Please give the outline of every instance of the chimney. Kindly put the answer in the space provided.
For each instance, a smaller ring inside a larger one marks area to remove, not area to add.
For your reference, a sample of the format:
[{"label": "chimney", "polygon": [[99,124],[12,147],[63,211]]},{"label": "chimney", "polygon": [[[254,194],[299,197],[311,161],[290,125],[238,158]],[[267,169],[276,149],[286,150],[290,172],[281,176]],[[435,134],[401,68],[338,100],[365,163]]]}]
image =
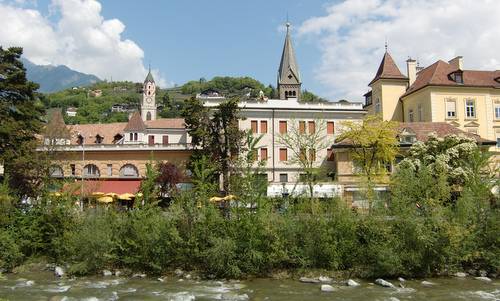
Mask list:
[{"label": "chimney", "polygon": [[417,66],[416,60],[410,58],[406,61],[407,63],[407,76],[409,80],[409,86],[410,86],[414,83],[416,79],[417,69],[416,64]]},{"label": "chimney", "polygon": [[449,61],[448,62],[451,66],[459,70],[463,70],[463,58],[462,56],[458,56]]}]

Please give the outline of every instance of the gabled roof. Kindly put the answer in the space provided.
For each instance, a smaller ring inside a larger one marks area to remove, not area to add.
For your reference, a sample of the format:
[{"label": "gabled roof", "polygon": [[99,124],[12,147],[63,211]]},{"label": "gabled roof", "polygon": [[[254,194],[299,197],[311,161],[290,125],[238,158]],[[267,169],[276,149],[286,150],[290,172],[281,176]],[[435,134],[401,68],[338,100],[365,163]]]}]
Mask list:
[{"label": "gabled roof", "polygon": [[70,131],[66,125],[62,114],[61,109],[53,109],[48,112],[50,118],[45,128],[44,135],[46,138],[65,139],[70,139],[71,135]]},{"label": "gabled roof", "polygon": [[[404,97],[427,86],[458,86],[481,87],[500,88],[500,81],[495,80],[500,76],[500,70],[492,71],[464,70],[460,70],[448,63],[440,60],[420,71],[417,75],[415,82],[413,83],[402,97]],[[457,83],[449,75],[456,72],[461,72],[463,83]]]},{"label": "gabled roof", "polygon": [[[296,60],[294,50],[290,36],[289,30],[290,24],[286,23],[287,29],[285,41],[281,58],[281,60],[278,72],[278,84],[300,84],[301,82],[299,70]],[[292,78],[288,78],[289,73],[292,73]]]},{"label": "gabled roof", "polygon": [[134,112],[132,116],[123,130],[123,131],[128,132],[144,132],[146,129],[146,125],[145,125],[139,112],[137,111],[135,112]]},{"label": "gabled roof", "polygon": [[408,78],[407,77],[403,75],[397,66],[390,54],[386,51],[380,64],[379,67],[375,76],[369,84],[370,85],[380,79],[398,79],[405,80]]}]

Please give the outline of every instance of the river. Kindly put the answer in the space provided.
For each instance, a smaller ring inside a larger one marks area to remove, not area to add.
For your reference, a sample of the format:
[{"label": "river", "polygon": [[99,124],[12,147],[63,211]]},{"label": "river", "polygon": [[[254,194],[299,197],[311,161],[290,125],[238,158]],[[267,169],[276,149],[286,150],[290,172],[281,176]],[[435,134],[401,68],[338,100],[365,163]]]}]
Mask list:
[{"label": "river", "polygon": [[[171,300],[175,301],[194,300],[282,300],[286,301],[311,300],[373,300],[377,301],[430,300],[448,301],[455,300],[500,300],[500,281],[484,282],[470,277],[464,278],[443,278],[425,279],[433,285],[423,285],[421,280],[409,280],[404,283],[405,288],[386,288],[375,285],[368,281],[358,281],[361,285],[357,287],[349,287],[334,281],[331,285],[336,289],[332,292],[324,292],[320,290],[321,284],[300,283],[296,280],[285,280],[257,279],[241,281],[229,281],[181,280],[174,278],[167,278],[162,281],[149,278],[131,278],[110,276],[106,277],[102,276],[84,277],[73,279],[56,279],[52,273],[46,272],[7,274],[0,281],[0,300],[21,300],[60,301],[85,300],[89,301],[106,300]],[[398,280],[392,283],[399,284]]]}]

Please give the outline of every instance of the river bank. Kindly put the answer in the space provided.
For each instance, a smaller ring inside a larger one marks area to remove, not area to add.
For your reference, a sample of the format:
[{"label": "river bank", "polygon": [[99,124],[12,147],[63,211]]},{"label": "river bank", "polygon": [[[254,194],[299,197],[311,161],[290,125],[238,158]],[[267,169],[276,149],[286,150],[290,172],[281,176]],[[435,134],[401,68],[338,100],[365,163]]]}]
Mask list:
[{"label": "river bank", "polygon": [[238,281],[234,280],[205,280],[187,279],[183,277],[171,276],[162,278],[110,276],[68,277],[56,278],[51,271],[41,272],[37,271],[3,275],[0,281],[0,300],[46,300],[55,301],[90,300],[94,301],[103,300],[230,300],[285,300],[289,301],[308,300],[378,300],[382,301],[425,300],[500,300],[500,281],[496,279],[489,282],[477,280],[471,277],[454,277],[432,278],[413,280],[406,280],[400,288],[399,281],[391,281],[396,287],[388,288],[377,285],[372,281],[355,279],[361,285],[354,287],[345,286],[345,279],[332,279],[330,284],[333,289],[330,293],[321,291],[321,283],[302,283],[298,280],[261,278]]}]

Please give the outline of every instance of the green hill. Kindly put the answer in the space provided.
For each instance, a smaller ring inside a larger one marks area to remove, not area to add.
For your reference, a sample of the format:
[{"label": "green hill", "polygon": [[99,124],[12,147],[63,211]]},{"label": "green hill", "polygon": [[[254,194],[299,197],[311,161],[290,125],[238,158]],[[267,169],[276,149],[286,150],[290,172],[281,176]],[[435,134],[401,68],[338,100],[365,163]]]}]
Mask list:
[{"label": "green hill", "polygon": [[[85,87],[71,88],[57,92],[43,95],[42,99],[47,109],[52,108],[62,108],[64,113],[67,108],[73,107],[77,109],[76,117],[64,116],[66,123],[71,124],[98,123],[126,122],[130,111],[138,109],[142,95],[142,83],[122,82],[107,82],[103,81]],[[207,89],[215,89],[228,98],[233,97],[257,97],[261,90],[270,98],[275,97],[276,91],[274,87],[270,85],[266,86],[251,77],[215,77],[208,81],[203,78],[197,81],[190,81],[181,86],[167,89],[157,89],[157,100],[159,117],[166,118],[179,117],[185,100]],[[315,102],[324,100],[309,92],[303,91],[302,100]],[[114,112],[112,109],[113,105],[118,105],[123,108],[127,108],[129,112]],[[101,91],[99,97],[95,95],[97,90]]]}]

